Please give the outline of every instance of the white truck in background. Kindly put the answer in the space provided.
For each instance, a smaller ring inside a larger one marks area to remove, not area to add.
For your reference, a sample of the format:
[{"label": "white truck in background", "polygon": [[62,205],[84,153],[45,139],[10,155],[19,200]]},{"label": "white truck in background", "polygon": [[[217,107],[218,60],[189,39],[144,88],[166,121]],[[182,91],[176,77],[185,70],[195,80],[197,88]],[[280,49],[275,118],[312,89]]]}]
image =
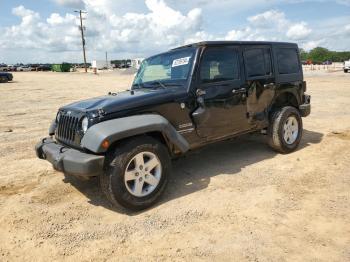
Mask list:
[{"label": "white truck in background", "polygon": [[346,61],[344,63],[344,73],[348,73],[346,72],[350,71],[350,60]]},{"label": "white truck in background", "polygon": [[131,67],[132,67],[138,70],[140,68],[141,64],[144,59],[145,58],[134,58],[136,59],[132,59],[131,62]]},{"label": "white truck in background", "polygon": [[111,68],[111,64],[110,61],[102,60],[93,60],[91,64],[92,69],[93,68],[100,69],[107,69]]}]

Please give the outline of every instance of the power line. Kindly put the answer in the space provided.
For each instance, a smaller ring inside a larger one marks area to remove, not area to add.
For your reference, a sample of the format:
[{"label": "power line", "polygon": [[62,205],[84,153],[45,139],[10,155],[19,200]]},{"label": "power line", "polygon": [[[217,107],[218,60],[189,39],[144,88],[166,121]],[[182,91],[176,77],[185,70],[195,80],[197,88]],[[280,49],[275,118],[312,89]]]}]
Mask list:
[{"label": "power line", "polygon": [[83,27],[83,21],[82,23],[83,18],[82,17],[82,13],[86,14],[87,12],[80,10],[76,10],[73,12],[75,12],[79,13],[80,21],[80,26],[79,28],[81,32],[82,45],[83,49],[84,64],[85,72],[87,72],[86,54],[85,47],[85,45],[84,30],[87,28]]}]

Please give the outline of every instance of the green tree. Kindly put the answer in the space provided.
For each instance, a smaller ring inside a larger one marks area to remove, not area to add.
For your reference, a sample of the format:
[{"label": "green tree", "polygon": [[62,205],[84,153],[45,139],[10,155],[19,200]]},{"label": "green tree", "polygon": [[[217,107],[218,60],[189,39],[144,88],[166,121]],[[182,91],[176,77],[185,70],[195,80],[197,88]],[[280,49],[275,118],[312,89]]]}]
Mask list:
[{"label": "green tree", "polygon": [[328,50],[328,49],[321,47],[317,47],[313,49],[309,52],[309,60],[310,58],[313,62],[320,63],[329,60],[331,60],[331,51]]},{"label": "green tree", "polygon": [[308,54],[309,56],[308,52],[307,52],[303,49],[301,47],[300,51],[299,49],[301,60],[304,61],[308,60]]},{"label": "green tree", "polygon": [[321,63],[328,60],[328,61],[337,62],[342,62],[350,59],[350,52],[348,51],[336,52],[338,51],[331,51],[325,48],[321,47],[317,47],[307,52],[301,48],[300,50],[301,60],[310,60],[314,63]]}]

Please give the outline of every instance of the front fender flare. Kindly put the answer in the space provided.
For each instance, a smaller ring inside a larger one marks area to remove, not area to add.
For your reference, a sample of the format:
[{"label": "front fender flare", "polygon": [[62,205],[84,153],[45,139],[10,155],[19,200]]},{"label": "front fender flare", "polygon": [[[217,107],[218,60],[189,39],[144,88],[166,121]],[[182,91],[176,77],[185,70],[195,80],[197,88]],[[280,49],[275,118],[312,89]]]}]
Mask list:
[{"label": "front fender flare", "polygon": [[103,141],[107,140],[111,144],[119,140],[130,137],[156,131],[161,133],[183,153],[189,150],[189,145],[185,138],[178,133],[174,127],[170,124],[168,120],[161,116],[156,114],[145,114],[143,115],[138,115],[126,117],[105,121],[92,126],[86,132],[81,142],[81,146],[95,153],[102,153],[106,151],[102,146]]}]

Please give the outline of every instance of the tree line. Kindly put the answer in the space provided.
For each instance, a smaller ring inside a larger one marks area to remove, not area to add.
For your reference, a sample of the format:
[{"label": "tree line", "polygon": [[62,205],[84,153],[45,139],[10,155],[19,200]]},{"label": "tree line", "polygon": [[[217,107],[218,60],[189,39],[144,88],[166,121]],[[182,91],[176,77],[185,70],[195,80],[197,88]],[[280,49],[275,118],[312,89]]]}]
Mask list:
[{"label": "tree line", "polygon": [[315,64],[322,63],[326,61],[337,62],[343,62],[349,60],[350,60],[350,51],[340,51],[342,52],[335,51],[331,51],[326,48],[320,47],[316,47],[308,52],[303,49],[300,49],[301,60],[304,61],[308,61],[308,60]]}]

